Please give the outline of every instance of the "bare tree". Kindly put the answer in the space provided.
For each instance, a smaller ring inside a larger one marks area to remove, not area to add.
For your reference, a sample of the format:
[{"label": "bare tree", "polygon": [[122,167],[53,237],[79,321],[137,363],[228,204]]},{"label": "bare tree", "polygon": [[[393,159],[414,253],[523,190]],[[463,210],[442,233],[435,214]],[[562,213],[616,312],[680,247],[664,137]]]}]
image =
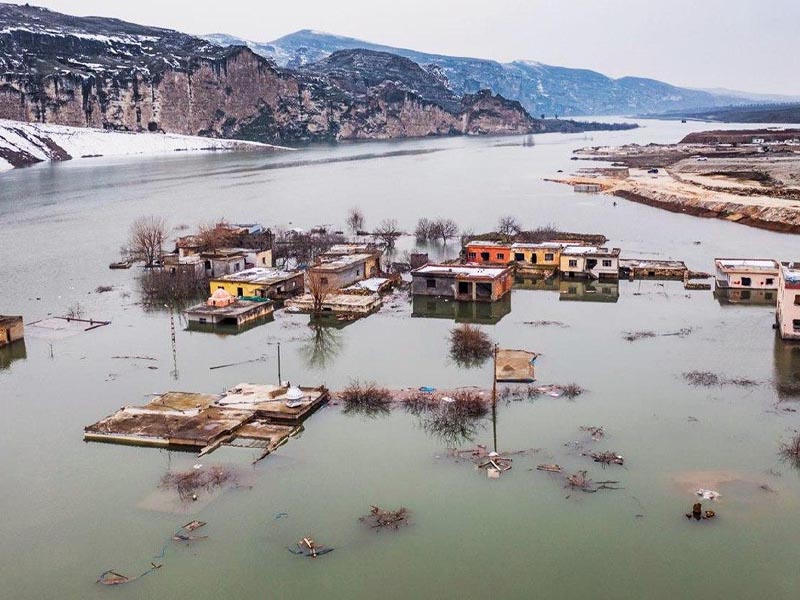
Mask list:
[{"label": "bare tree", "polygon": [[419,219],[415,231],[415,236],[417,241],[421,243],[427,241],[431,239],[431,228],[433,224],[429,219],[423,217]]},{"label": "bare tree", "polygon": [[205,251],[215,253],[221,248],[228,247],[235,241],[236,235],[224,218],[214,223],[200,226],[197,236],[199,242]]},{"label": "bare tree", "polygon": [[358,207],[352,207],[348,212],[346,223],[353,233],[356,234],[364,229],[365,219],[363,211]]},{"label": "bare tree", "polygon": [[142,261],[146,267],[153,267],[160,260],[167,234],[167,226],[164,218],[153,216],[142,216],[131,224],[127,248],[133,260]]},{"label": "bare tree", "polygon": [[498,232],[507,239],[509,239],[517,234],[521,231],[521,226],[515,217],[511,216],[502,216],[498,222]]},{"label": "bare tree", "polygon": [[468,242],[472,241],[475,236],[475,233],[473,229],[468,228],[461,231],[460,237],[460,241],[462,246],[466,245]]},{"label": "bare tree", "polygon": [[323,311],[324,302],[334,289],[329,283],[327,276],[318,272],[313,271],[313,267],[306,272],[307,286],[312,297],[312,316],[319,316]]},{"label": "bare tree", "polygon": [[390,249],[394,247],[396,239],[400,234],[397,222],[395,219],[384,219],[379,225],[374,232],[374,235],[380,239]]},{"label": "bare tree", "polygon": [[456,222],[449,218],[442,218],[435,220],[432,226],[431,237],[441,239],[442,243],[446,244],[448,240],[453,238],[458,235],[459,228]]}]

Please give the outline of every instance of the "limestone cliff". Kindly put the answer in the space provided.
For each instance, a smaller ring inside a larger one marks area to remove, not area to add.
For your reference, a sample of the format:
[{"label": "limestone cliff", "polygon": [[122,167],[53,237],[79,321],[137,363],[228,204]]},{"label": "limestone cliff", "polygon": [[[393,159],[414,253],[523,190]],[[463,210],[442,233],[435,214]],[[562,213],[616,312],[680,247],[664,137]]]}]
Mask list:
[{"label": "limestone cliff", "polygon": [[273,62],[242,46],[223,47],[174,31],[140,26],[111,19],[71,17],[35,7],[0,4],[0,118],[128,131],[150,131],[244,139],[274,143],[326,139],[359,139],[464,134],[525,133],[536,129],[536,123],[519,104],[484,92],[460,101],[447,88],[440,74],[432,74],[407,59],[368,51],[354,51],[345,56],[330,56],[324,65],[301,72],[278,68]]}]

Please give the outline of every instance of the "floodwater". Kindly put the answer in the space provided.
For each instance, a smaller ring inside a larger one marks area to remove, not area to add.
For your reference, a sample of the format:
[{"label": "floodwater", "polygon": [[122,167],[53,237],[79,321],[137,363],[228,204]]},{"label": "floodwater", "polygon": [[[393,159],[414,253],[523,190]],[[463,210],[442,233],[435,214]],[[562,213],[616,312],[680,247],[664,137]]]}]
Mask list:
[{"label": "floodwater", "polygon": [[[556,291],[514,289],[508,314],[484,328],[501,346],[538,351],[537,376],[541,383],[577,383],[590,391],[574,400],[545,397],[497,406],[497,448],[502,451],[527,450],[498,481],[448,456],[443,441],[428,434],[415,417],[401,411],[375,418],[343,414],[337,406],[324,409],[307,421],[304,433],[252,468],[253,450],[225,448],[199,460],[205,465],[236,465],[240,485],[183,507],[189,514],[166,513],[157,486],[166,470],[189,469],[198,459],[191,454],[82,442],[83,427],[127,404],[143,404],[151,393],[173,390],[217,392],[241,382],[271,382],[277,380],[277,343],[281,341],[283,378],[340,389],[355,377],[391,387],[491,385],[491,366],[461,369],[446,356],[450,319],[412,316],[412,302],[402,295],[370,318],[314,336],[305,316],[277,313],[275,321],[232,337],[187,330],[177,315],[174,355],[168,311],[145,311],[138,303],[135,272],[108,269],[136,216],[162,214],[172,226],[194,226],[218,218],[290,228],[340,223],[353,204],[363,208],[369,226],[391,216],[410,231],[419,217],[449,216],[473,231],[489,230],[503,214],[515,214],[529,227],[551,223],[568,230],[605,233],[628,256],[682,259],[694,270],[712,271],[714,256],[800,257],[798,238],[664,211],[602,196],[580,194],[542,179],[582,165],[569,159],[573,150],[584,145],[671,142],[707,124],[648,121],[642,130],[537,136],[535,146],[523,146],[523,138],[456,138],[311,147],[286,155],[212,154],[120,159],[90,159],[0,174],[0,313],[25,315],[26,324],[80,304],[84,314],[112,324],[66,339],[29,338],[0,354],[0,579],[3,598],[530,598],[795,598],[800,588],[800,474],[778,456],[778,448],[800,425],[796,399],[779,395],[774,383],[798,381],[800,350],[775,339],[770,305],[720,304],[709,291],[685,291],[680,283],[624,282],[605,293],[616,302],[568,301]],[[588,494],[567,490],[560,478],[534,468],[553,461],[598,480],[616,480],[625,489]],[[410,508],[414,523],[398,533],[374,533],[357,521],[373,505]],[[626,465],[602,469],[569,444],[586,440],[583,425],[604,425],[607,437],[586,447],[623,453]],[[757,386],[691,387],[681,375],[694,369],[756,380]],[[686,521],[698,486],[721,491],[712,522]],[[107,588],[94,582],[106,568],[137,576],[153,561],[164,567],[120,588]],[[205,539],[187,546],[168,540],[178,527],[194,517],[208,522]],[[316,560],[295,556],[285,549],[306,534],[336,551]],[[623,331],[670,333],[691,327],[690,335],[624,341]],[[493,445],[492,424],[487,419],[472,442]],[[429,249],[433,257],[455,254],[453,246]],[[567,327],[526,325],[526,321],[560,321]],[[113,285],[111,293],[94,293],[98,285]],[[150,355],[154,361],[113,357]]]}]

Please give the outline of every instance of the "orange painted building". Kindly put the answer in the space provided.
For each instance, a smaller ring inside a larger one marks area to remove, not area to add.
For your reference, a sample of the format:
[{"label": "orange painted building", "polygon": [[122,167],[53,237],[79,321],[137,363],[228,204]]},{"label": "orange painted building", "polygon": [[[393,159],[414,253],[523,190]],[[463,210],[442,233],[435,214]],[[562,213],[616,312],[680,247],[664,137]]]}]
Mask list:
[{"label": "orange painted building", "polygon": [[513,253],[509,244],[503,244],[499,242],[483,241],[472,241],[467,243],[465,247],[466,259],[469,263],[506,265],[513,262]]}]

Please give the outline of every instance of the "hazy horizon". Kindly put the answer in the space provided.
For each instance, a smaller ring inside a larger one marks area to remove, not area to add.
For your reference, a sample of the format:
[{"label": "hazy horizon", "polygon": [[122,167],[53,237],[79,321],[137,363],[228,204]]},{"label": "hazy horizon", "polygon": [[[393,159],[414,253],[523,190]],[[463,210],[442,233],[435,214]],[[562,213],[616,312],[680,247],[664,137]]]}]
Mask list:
[{"label": "hazy horizon", "polygon": [[93,0],[41,0],[32,4],[73,15],[112,17],[145,25],[175,29],[195,35],[223,33],[258,42],[266,42],[305,28],[380,44],[431,53],[491,59],[503,62],[531,60],[551,65],[596,70],[611,77],[634,76],[661,80],[678,86],[702,89],[720,88],[758,93],[800,96],[800,82],[788,74],[800,71],[795,23],[800,22],[800,4],[789,0],[707,0],[701,3],[677,0],[644,8],[634,0],[510,0],[494,6],[472,0],[455,3],[408,0],[386,12],[363,0],[344,0],[334,3],[321,0],[306,0],[302,12],[291,6],[252,5],[246,0],[228,0],[222,13],[218,2],[177,0],[168,3],[140,0],[134,5]]}]

